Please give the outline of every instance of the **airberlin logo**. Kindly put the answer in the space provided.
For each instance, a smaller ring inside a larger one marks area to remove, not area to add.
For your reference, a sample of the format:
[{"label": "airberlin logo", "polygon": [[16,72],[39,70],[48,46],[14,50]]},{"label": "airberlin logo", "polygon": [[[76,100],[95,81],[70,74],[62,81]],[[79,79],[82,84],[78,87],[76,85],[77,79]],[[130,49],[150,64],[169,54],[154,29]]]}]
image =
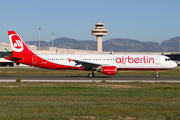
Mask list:
[{"label": "airberlin logo", "polygon": [[22,52],[24,48],[23,49],[23,44],[21,39],[17,34],[13,34],[9,36],[10,42],[11,42],[12,50],[16,52]]},{"label": "airberlin logo", "polygon": [[126,56],[128,57],[121,56],[123,57],[117,57],[116,59],[116,63],[137,63],[135,64],[142,63],[146,63],[146,64],[150,63],[154,63],[154,58],[152,57],[149,58],[148,56],[138,57],[132,58],[134,57]]},{"label": "airberlin logo", "polygon": [[[17,49],[22,47],[22,42],[21,44],[20,40],[15,40],[15,43],[13,44],[16,49],[17,47]],[[14,41],[13,40],[13,42],[14,42]]]}]

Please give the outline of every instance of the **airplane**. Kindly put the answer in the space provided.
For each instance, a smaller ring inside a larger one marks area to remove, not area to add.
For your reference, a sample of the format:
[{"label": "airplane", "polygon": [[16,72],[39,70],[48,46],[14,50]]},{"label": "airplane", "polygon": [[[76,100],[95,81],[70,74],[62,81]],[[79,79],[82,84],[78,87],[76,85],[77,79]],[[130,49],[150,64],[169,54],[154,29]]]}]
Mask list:
[{"label": "airplane", "polygon": [[90,78],[95,76],[94,71],[100,72],[107,75],[116,75],[118,69],[119,70],[155,70],[156,72],[156,77],[159,77],[158,70],[165,70],[169,69],[174,68],[178,65],[168,57],[163,55],[159,55],[155,54],[153,55],[143,54],[145,55],[139,54],[36,54],[31,51],[15,31],[8,31],[8,34],[10,42],[12,49],[13,55],[9,55],[5,57],[5,59],[19,63],[26,64],[32,66],[49,69],[68,70],[89,70],[90,72],[88,75]]}]

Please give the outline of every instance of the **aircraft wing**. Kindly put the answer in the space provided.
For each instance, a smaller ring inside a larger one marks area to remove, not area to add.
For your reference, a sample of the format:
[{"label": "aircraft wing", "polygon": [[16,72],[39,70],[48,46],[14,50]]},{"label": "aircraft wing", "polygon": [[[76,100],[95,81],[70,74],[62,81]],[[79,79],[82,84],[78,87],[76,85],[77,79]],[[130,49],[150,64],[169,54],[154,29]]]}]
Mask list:
[{"label": "aircraft wing", "polygon": [[70,61],[73,61],[77,64],[75,65],[80,65],[80,67],[83,67],[85,69],[90,69],[94,67],[102,66],[102,64],[101,64],[90,62],[78,60],[73,60],[68,58],[70,63]]}]

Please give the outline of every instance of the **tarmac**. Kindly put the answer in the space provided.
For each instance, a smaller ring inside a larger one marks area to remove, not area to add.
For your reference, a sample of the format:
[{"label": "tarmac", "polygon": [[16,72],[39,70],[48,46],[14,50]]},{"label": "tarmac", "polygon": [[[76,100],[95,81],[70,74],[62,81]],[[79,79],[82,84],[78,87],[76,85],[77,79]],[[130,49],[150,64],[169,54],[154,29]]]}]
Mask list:
[{"label": "tarmac", "polygon": [[[159,78],[146,76],[96,76],[92,78],[90,78],[86,76],[16,76],[0,75],[0,82],[16,82],[16,79],[21,79],[21,82],[102,82],[104,79],[107,82],[180,82],[180,77],[163,77],[159,76]],[[9,67],[12,68],[36,68],[34,67]],[[179,66],[174,69],[180,69],[180,66]],[[6,67],[0,67],[3,68],[8,68]]]},{"label": "tarmac", "polygon": [[158,78],[154,77],[136,76],[118,76],[96,76],[92,78],[91,78],[84,76],[15,76],[1,75],[0,78],[0,82],[16,82],[16,79],[21,79],[21,82],[102,82],[104,79],[107,82],[180,82],[180,77],[160,77]]}]

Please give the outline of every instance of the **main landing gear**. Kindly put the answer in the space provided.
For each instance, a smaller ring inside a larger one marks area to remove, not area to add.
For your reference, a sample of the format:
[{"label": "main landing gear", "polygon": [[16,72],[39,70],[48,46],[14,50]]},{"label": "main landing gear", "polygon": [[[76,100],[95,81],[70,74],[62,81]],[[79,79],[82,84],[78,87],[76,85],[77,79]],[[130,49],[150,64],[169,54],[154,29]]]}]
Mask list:
[{"label": "main landing gear", "polygon": [[158,78],[159,77],[158,70],[156,70],[156,76],[154,77]]},{"label": "main landing gear", "polygon": [[89,78],[94,77],[95,73],[94,75],[93,71],[90,71],[90,73],[88,75]]},{"label": "main landing gear", "polygon": [[[90,71],[90,73],[88,75],[89,78],[95,77],[93,76],[95,75],[93,71]],[[156,76],[154,77],[158,78],[159,77],[158,70],[156,70]]]}]

